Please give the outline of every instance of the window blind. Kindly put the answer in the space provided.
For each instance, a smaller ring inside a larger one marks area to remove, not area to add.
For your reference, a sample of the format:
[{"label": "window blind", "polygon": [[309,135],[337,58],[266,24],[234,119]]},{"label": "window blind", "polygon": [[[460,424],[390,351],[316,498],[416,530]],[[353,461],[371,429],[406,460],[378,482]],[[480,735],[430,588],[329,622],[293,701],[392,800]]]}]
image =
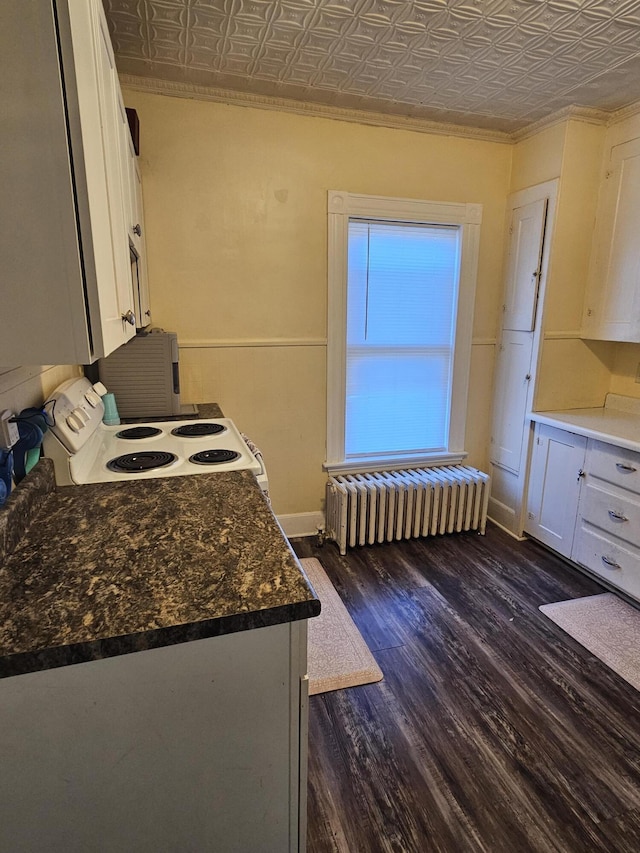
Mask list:
[{"label": "window blind", "polygon": [[447,448],[460,258],[460,231],[459,227],[349,219],[348,251],[345,455],[353,457],[440,451]]}]

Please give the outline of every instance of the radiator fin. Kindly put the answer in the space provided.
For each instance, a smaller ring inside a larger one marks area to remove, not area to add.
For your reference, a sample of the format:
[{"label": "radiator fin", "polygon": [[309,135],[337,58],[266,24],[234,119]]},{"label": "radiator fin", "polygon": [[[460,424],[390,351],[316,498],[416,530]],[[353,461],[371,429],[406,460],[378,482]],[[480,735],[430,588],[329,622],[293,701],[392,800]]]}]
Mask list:
[{"label": "radiator fin", "polygon": [[345,555],[347,547],[441,534],[473,530],[485,534],[490,484],[490,476],[470,466],[455,465],[393,471],[378,472],[331,477],[327,483],[326,498],[326,536],[337,543],[341,554]]}]

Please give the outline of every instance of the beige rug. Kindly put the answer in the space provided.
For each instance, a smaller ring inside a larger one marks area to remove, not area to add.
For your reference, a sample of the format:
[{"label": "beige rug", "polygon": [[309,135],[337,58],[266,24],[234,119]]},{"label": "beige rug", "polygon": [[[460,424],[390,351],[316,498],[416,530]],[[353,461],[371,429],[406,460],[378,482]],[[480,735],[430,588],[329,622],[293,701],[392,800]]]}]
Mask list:
[{"label": "beige rug", "polygon": [[300,561],[305,572],[321,602],[321,614],[308,621],[309,630],[308,649],[309,695],[380,681],[383,675],[360,633],[318,560],[314,558],[307,558]]},{"label": "beige rug", "polygon": [[640,611],[610,592],[588,597],[540,606],[538,609],[634,687],[640,691]]}]

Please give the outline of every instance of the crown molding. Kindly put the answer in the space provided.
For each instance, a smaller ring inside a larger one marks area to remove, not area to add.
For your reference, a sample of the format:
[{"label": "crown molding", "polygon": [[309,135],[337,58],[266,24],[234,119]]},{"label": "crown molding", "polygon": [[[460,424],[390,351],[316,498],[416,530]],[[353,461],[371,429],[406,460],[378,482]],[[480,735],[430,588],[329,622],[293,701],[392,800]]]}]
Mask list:
[{"label": "crown molding", "polygon": [[120,80],[122,86],[134,91],[183,98],[217,102],[232,105],[292,113],[300,115],[431,134],[451,136],[505,144],[517,143],[533,136],[544,130],[570,120],[601,126],[610,126],[640,114],[640,101],[615,111],[607,111],[589,107],[571,105],[513,132],[501,131],[430,120],[424,118],[400,116],[360,109],[351,109],[206,86],[121,73]]},{"label": "crown molding", "polygon": [[512,133],[510,138],[514,142],[520,142],[546,129],[570,120],[579,121],[593,125],[606,126],[610,119],[611,113],[600,109],[572,105],[564,108],[519,130]]},{"label": "crown molding", "polygon": [[640,114],[640,101],[620,109],[610,114],[610,117],[607,124],[610,126],[620,122],[625,121],[639,114]]},{"label": "crown molding", "polygon": [[329,106],[296,100],[254,94],[181,82],[170,81],[127,74],[120,74],[119,78],[122,86],[130,90],[167,96],[210,101],[232,105],[277,111],[309,116],[417,132],[467,138],[484,141],[511,144],[514,136],[507,132],[433,121],[420,118],[390,115],[378,112]]}]

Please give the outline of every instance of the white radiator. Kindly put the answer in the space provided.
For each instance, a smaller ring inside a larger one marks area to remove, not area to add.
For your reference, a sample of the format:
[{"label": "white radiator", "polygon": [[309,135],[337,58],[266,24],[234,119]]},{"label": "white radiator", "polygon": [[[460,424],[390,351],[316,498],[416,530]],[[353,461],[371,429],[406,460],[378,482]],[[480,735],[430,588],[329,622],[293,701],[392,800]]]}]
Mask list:
[{"label": "white radiator", "polygon": [[343,556],[347,547],[432,535],[472,530],[485,533],[490,484],[490,476],[470,466],[456,465],[427,468],[359,474],[331,477],[327,484],[326,497],[326,536],[337,543]]}]

